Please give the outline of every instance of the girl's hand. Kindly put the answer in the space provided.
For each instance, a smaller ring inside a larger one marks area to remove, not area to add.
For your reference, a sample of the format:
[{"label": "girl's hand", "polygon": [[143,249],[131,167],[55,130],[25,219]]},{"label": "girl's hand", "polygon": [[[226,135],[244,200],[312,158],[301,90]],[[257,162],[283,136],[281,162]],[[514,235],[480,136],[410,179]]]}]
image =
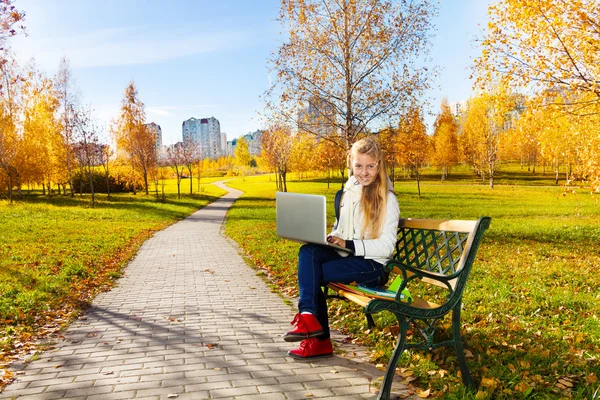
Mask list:
[{"label": "girl's hand", "polygon": [[327,242],[345,248],[346,241],[344,239],[334,236],[328,236],[327,238]]}]

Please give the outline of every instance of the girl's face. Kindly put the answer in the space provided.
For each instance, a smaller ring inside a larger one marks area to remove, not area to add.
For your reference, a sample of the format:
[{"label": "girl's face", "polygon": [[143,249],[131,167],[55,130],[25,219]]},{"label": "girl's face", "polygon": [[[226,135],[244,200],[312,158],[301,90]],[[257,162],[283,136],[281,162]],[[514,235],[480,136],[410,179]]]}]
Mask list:
[{"label": "girl's face", "polygon": [[353,174],[357,179],[359,183],[363,186],[367,186],[372,183],[375,179],[377,175],[378,171],[378,162],[371,156],[367,154],[362,154],[358,153],[353,160],[352,164]]}]

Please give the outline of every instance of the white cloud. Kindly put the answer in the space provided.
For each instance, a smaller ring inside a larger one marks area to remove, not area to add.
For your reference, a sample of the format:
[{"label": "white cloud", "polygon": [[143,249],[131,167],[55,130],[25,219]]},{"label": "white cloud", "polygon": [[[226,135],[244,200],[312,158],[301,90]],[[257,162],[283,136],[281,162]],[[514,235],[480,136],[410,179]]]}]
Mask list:
[{"label": "white cloud", "polygon": [[239,46],[246,42],[249,35],[242,32],[231,31],[223,32],[197,32],[164,30],[158,31],[149,27],[123,27],[119,28],[96,30],[73,36],[19,37],[15,42],[18,55],[24,58],[34,57],[39,65],[45,69],[55,69],[59,59],[65,54],[69,58],[72,68],[82,68],[148,64],[184,56],[219,50]]}]

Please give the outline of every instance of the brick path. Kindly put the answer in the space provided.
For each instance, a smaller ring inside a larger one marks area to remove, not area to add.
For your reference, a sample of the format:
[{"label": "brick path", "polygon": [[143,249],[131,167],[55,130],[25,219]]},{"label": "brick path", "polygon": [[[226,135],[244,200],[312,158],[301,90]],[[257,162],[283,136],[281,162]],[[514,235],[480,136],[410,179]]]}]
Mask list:
[{"label": "brick path", "polygon": [[[12,370],[20,370],[17,380],[0,393],[0,399],[218,399],[301,399],[314,398],[359,399],[376,397],[368,382],[384,374],[360,359],[362,349],[345,344],[337,346],[353,354],[352,358],[334,357],[313,362],[298,361],[285,357],[290,345],[282,340],[282,334],[289,329],[294,310],[282,302],[243,260],[232,242],[221,235],[221,227],[226,210],[241,193],[218,184],[230,193],[189,217],[156,234],[144,244],[115,288],[98,296],[86,313],[69,327],[60,343],[28,365],[14,365]],[[333,336],[339,343],[340,335]]]}]

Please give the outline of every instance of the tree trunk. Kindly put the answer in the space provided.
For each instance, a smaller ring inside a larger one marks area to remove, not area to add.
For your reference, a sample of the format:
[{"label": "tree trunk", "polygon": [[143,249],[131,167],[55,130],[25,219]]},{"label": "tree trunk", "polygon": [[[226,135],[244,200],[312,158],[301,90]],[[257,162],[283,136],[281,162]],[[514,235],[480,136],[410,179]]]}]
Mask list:
[{"label": "tree trunk", "polygon": [[109,174],[107,170],[106,176],[107,192],[107,199],[110,200],[110,191],[109,178]]},{"label": "tree trunk", "polygon": [[144,166],[143,172],[144,178],[145,191],[146,195],[149,195],[149,189],[148,176],[148,172],[146,167]]},{"label": "tree trunk", "polygon": [[91,207],[94,208],[95,206],[95,195],[93,181],[93,174],[90,166],[90,170],[88,174],[89,178],[91,194]]},{"label": "tree trunk", "polygon": [[9,174],[9,185],[8,189],[9,197],[9,204],[12,204],[13,200],[13,178],[11,174]]},{"label": "tree trunk", "polygon": [[286,192],[287,192],[287,180],[286,178],[287,172],[286,168],[285,168],[281,170],[282,175],[283,191]]}]

